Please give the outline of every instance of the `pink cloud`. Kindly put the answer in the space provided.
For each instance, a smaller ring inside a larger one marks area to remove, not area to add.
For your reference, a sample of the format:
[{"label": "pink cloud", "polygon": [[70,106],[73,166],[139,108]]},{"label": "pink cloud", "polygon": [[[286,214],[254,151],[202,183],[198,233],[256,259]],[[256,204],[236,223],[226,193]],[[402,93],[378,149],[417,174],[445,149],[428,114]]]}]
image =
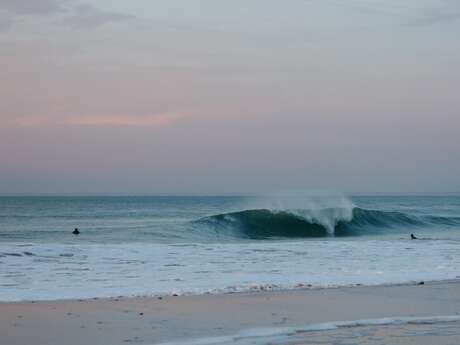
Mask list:
[{"label": "pink cloud", "polygon": [[61,122],[61,124],[69,125],[92,126],[161,126],[170,124],[184,116],[184,114],[172,113],[166,113],[164,114],[160,114],[144,116],[131,116],[121,115],[99,116],[83,116],[71,117]]},{"label": "pink cloud", "polygon": [[38,116],[31,116],[18,118],[14,119],[11,123],[16,126],[25,127],[32,127],[50,125],[73,126],[124,126],[135,127],[158,126],[168,125],[187,115],[183,113],[163,113],[160,114],[140,116],[136,115],[104,115],[72,116],[59,119],[54,117]]}]

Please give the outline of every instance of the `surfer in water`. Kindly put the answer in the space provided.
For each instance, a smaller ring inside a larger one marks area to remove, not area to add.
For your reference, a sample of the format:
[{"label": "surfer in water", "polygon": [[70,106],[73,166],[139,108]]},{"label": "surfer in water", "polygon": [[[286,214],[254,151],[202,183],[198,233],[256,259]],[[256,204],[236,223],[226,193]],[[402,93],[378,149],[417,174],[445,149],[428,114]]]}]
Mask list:
[{"label": "surfer in water", "polygon": [[79,228],[75,228],[73,232],[72,233],[72,234],[77,235],[81,234],[79,233],[81,232],[77,229]]},{"label": "surfer in water", "polygon": [[410,235],[412,240],[414,240],[418,238],[413,234]]}]

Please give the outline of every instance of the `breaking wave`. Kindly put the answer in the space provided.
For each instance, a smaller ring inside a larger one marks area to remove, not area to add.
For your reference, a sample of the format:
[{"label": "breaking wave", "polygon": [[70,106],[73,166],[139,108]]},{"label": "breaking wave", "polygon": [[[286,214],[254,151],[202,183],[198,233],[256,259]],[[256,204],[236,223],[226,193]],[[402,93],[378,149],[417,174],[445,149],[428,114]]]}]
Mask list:
[{"label": "breaking wave", "polygon": [[400,212],[372,210],[355,207],[353,208],[330,208],[311,210],[284,210],[254,209],[220,214],[202,218],[194,222],[212,229],[217,233],[252,239],[258,239],[282,237],[306,237],[353,236],[377,234],[383,230],[398,230],[412,228],[420,228],[438,225],[447,226],[460,226],[460,217],[413,216]]}]

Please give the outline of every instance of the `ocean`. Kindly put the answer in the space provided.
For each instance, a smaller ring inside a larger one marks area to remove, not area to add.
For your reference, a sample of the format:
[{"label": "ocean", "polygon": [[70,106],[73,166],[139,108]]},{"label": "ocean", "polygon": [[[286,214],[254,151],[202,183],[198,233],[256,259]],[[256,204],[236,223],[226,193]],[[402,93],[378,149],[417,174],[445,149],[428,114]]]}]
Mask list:
[{"label": "ocean", "polygon": [[[394,284],[460,278],[460,196],[287,196],[278,195],[261,197],[237,197],[149,196],[127,197],[0,197],[0,301],[47,300],[126,296],[153,296],[181,294],[229,293],[243,291],[318,288],[344,286]],[[74,228],[79,228],[80,235],[72,235]],[[410,240],[410,234],[414,234],[418,240]]]}]

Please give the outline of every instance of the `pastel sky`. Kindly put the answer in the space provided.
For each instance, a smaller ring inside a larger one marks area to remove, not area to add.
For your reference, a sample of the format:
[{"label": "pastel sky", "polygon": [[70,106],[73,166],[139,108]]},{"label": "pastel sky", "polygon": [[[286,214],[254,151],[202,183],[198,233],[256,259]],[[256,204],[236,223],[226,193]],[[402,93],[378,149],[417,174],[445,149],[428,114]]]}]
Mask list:
[{"label": "pastel sky", "polygon": [[284,190],[325,190],[346,192],[460,192],[460,0],[71,0],[0,0],[0,194],[95,194],[106,193],[179,194],[262,193]]}]

